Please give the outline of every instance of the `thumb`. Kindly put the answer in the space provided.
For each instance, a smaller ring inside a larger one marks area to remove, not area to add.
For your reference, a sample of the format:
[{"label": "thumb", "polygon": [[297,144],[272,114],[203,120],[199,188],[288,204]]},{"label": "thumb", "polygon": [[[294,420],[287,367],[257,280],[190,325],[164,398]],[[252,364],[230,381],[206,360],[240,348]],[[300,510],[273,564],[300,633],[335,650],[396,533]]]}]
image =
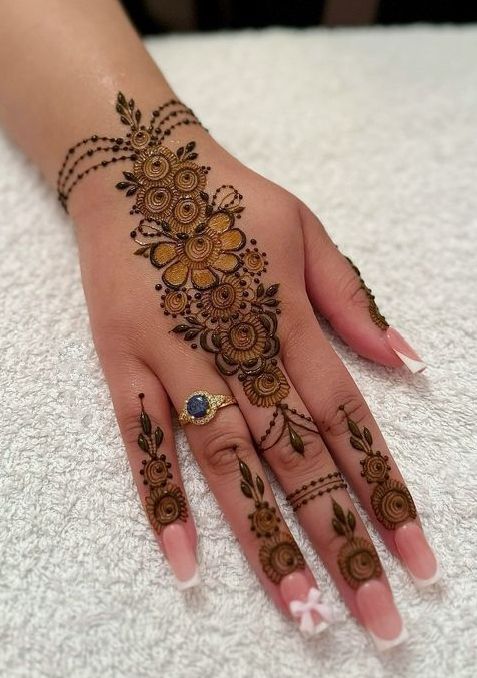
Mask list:
[{"label": "thumb", "polygon": [[414,349],[410,346],[397,330],[391,327],[378,308],[374,296],[363,280],[359,270],[349,258],[340,253],[317,218],[306,206],[301,205],[301,214],[305,245],[305,273],[307,290],[311,303],[330,323],[334,329],[349,346],[362,356],[387,366],[400,366],[404,364],[413,373],[422,372],[426,366]]}]

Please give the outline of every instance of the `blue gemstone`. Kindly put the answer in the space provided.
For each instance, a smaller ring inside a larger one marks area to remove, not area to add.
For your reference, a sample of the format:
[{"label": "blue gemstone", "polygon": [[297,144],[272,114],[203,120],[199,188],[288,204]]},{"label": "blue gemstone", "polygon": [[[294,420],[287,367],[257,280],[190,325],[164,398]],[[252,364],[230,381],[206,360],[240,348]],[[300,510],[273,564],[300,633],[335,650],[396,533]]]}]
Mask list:
[{"label": "blue gemstone", "polygon": [[200,395],[195,395],[190,398],[187,403],[187,413],[191,416],[195,418],[202,418],[206,416],[209,410],[209,402],[206,396]]}]

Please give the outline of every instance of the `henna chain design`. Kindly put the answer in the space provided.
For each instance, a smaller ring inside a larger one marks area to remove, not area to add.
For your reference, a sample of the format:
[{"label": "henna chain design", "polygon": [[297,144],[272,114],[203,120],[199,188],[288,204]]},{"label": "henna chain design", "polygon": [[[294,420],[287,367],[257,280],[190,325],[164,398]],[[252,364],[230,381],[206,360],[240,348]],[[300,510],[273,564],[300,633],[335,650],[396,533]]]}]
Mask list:
[{"label": "henna chain design", "polygon": [[[121,121],[129,130],[124,137],[94,135],[77,143],[68,150],[58,175],[58,198],[66,210],[71,191],[88,173],[122,160],[133,165],[115,187],[134,202],[129,212],[138,221],[130,234],[137,247],[133,254],[148,259],[161,273],[162,282],[155,285],[161,299],[160,305],[165,315],[179,320],[172,330],[195,349],[199,348],[213,355],[217,369],[225,376],[237,376],[250,403],[259,407],[275,407],[275,413],[283,415],[283,429],[273,445],[286,431],[292,450],[304,454],[304,443],[296,427],[318,433],[311,420],[293,411],[302,422],[291,416],[284,402],[291,388],[277,362],[280,346],[277,330],[279,313],[278,284],[264,285],[261,278],[268,268],[268,256],[237,225],[244,209],[241,193],[232,185],[222,185],[209,196],[206,180],[210,167],[196,163],[198,156],[195,142],[191,141],[174,152],[162,143],[178,126],[201,125],[192,111],[177,100],[171,100],[154,110],[148,125],[142,125],[142,114],[133,101],[118,93],[116,108]],[[97,153],[107,154],[102,161],[93,163]],[[261,448],[270,431],[260,441]]]},{"label": "henna chain design", "polygon": [[338,489],[346,489],[347,485],[341,472],[337,471],[326,475],[313,480],[309,483],[302,486],[286,496],[286,500],[290,503],[295,512],[301,507],[305,505],[314,499]]},{"label": "henna chain design", "polygon": [[346,516],[343,509],[336,501],[332,499],[333,516],[332,525],[337,535],[345,537],[346,542],[341,548],[338,554],[338,565],[341,573],[347,582],[353,589],[357,589],[360,585],[371,579],[380,577],[382,573],[382,567],[377,553],[372,543],[366,538],[355,536],[356,518],[349,509]]},{"label": "henna chain design", "polygon": [[287,575],[299,569],[304,569],[305,562],[300,550],[290,533],[280,529],[281,519],[277,516],[275,507],[271,507],[268,502],[263,500],[264,492],[264,482],[258,474],[254,480],[249,467],[243,460],[239,459],[239,468],[241,476],[241,491],[248,498],[254,500],[255,510],[248,517],[251,524],[251,530],[258,538],[263,540],[259,553],[259,558],[264,572],[273,583],[278,584]]},{"label": "henna chain design", "polygon": [[139,396],[141,403],[141,411],[139,419],[142,431],[138,436],[137,443],[141,450],[149,457],[142,462],[143,467],[140,472],[143,477],[144,485],[148,486],[150,490],[145,502],[147,515],[151,524],[157,533],[160,533],[163,527],[177,521],[186,522],[188,515],[186,498],[180,487],[172,483],[171,465],[165,454],[159,454],[159,449],[162,443],[164,436],[162,429],[158,426],[153,430],[150,416],[145,412],[143,404],[144,395],[142,392]]},{"label": "henna chain design", "polygon": [[365,458],[360,461],[362,468],[361,475],[366,479],[368,483],[376,485],[371,496],[371,504],[376,517],[387,529],[392,530],[404,522],[417,517],[416,507],[407,487],[400,481],[390,478],[389,473],[391,469],[387,455],[382,455],[380,451],[373,451],[373,439],[370,431],[365,427],[361,430],[357,424],[347,414],[344,406],[340,406],[340,410],[344,412],[351,435],[350,444],[356,450],[365,454]]}]

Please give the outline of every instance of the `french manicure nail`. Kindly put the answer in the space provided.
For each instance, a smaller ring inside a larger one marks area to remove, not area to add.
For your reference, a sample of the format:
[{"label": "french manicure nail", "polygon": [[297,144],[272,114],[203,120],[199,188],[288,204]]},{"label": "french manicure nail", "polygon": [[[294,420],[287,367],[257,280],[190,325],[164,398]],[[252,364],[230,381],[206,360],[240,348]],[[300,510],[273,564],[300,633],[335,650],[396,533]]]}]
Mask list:
[{"label": "french manicure nail", "polygon": [[402,560],[418,588],[425,588],[437,582],[441,576],[439,565],[433,551],[427,541],[424,533],[416,522],[410,522],[398,528],[395,533],[394,538],[398,552]]},{"label": "french manicure nail", "polygon": [[306,576],[299,572],[294,572],[284,577],[280,584],[280,590],[283,600],[288,606],[291,614],[299,623],[300,631],[306,635],[317,635],[326,629],[334,619],[334,613],[330,607],[321,600],[321,593],[318,588],[311,586]]},{"label": "french manicure nail", "polygon": [[426,367],[426,365],[419,356],[396,329],[389,327],[386,332],[386,337],[388,344],[390,347],[412,373],[418,373],[423,371]]},{"label": "french manicure nail", "polygon": [[171,568],[175,576],[176,585],[179,590],[184,590],[197,585],[200,581],[199,571],[194,549],[186,529],[181,525],[176,523],[166,526],[162,533],[162,537],[165,553]]},{"label": "french manicure nail", "polygon": [[357,591],[356,600],[363,624],[370,634],[378,650],[383,651],[401,644],[407,639],[408,635],[398,610],[395,605],[391,591],[385,584],[374,579],[362,585]]}]

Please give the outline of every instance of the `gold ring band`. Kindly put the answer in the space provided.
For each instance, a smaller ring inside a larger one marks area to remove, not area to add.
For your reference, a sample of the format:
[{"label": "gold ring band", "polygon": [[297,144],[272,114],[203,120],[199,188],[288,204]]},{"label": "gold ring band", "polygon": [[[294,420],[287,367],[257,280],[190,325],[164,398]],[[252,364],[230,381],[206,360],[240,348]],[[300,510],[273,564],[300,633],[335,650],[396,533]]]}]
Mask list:
[{"label": "gold ring band", "polygon": [[185,401],[183,408],[179,414],[179,421],[182,425],[190,423],[197,425],[203,425],[211,421],[214,417],[218,409],[237,404],[235,397],[229,395],[215,394],[211,394],[206,391],[197,391],[190,394]]}]

